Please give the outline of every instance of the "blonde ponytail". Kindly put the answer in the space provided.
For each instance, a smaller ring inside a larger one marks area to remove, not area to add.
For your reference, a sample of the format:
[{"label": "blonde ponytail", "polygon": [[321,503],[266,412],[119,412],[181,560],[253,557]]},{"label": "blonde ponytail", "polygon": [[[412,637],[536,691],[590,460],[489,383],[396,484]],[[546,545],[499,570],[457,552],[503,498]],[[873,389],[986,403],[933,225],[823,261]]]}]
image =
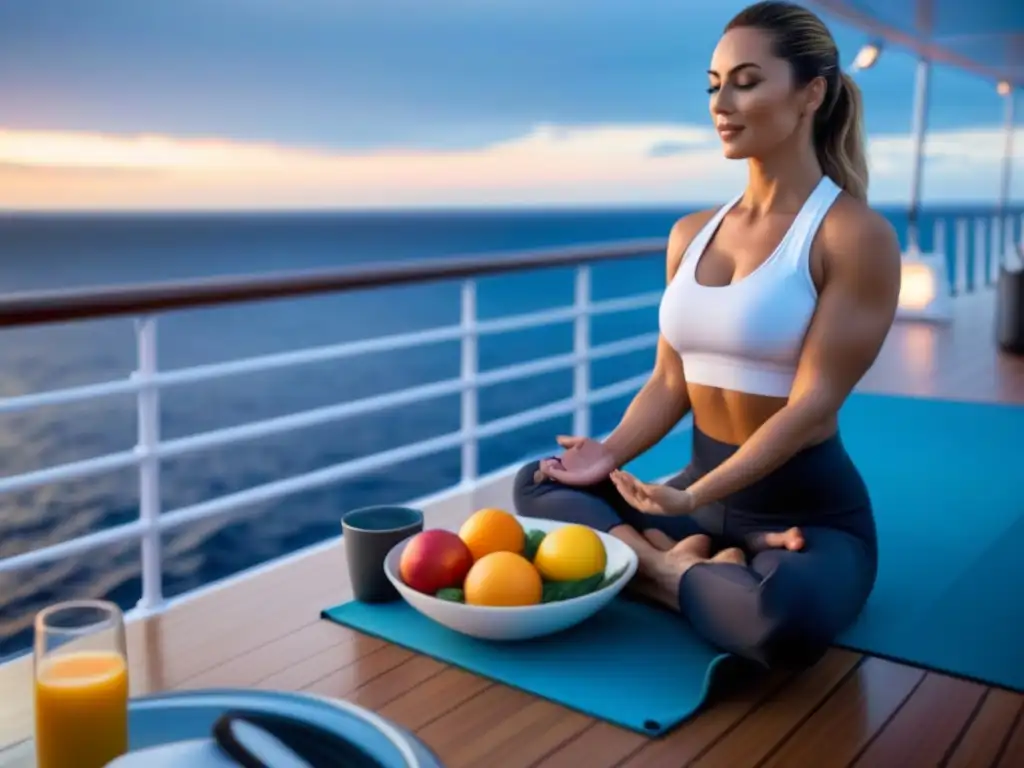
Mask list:
[{"label": "blonde ponytail", "polygon": [[869,177],[864,138],[862,99],[859,87],[849,75],[844,72],[839,74],[839,83],[834,104],[827,112],[820,110],[815,125],[815,148],[824,173],[851,196],[866,202]]}]

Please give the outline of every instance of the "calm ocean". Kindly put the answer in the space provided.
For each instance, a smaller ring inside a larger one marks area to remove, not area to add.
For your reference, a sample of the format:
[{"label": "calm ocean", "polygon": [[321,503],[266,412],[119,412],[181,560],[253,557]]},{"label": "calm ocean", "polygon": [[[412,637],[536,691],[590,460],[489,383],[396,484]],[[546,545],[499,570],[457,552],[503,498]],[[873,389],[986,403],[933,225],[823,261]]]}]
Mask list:
[{"label": "calm ocean", "polygon": [[[324,267],[666,235],[679,210],[621,210],[581,212],[549,212],[155,216],[8,216],[0,219],[0,292]],[[159,319],[160,367],[173,368],[455,323],[459,312],[458,284],[450,283],[173,313]],[[165,539],[165,593],[172,596],[338,533],[341,512],[365,504],[407,501],[458,482],[461,465],[457,449],[252,509],[251,514],[231,522],[208,521],[186,527]],[[162,436],[171,439],[458,376],[459,344],[449,343],[167,389],[162,396]],[[459,403],[455,396],[182,457],[162,465],[163,509],[169,510],[458,429]],[[116,320],[3,331],[0,337],[0,397],[125,377],[135,365],[132,321]],[[128,469],[0,497],[0,558],[133,520],[137,515],[137,476]],[[0,477],[131,448],[135,439],[135,403],[128,395],[0,416]],[[75,596],[106,596],[129,608],[140,596],[138,546],[126,543],[26,572],[0,575],[0,657],[27,647],[31,615],[46,603]],[[483,279],[478,300],[481,315],[490,317],[567,304],[573,299],[571,269]],[[499,418],[571,395],[572,372],[566,371],[486,389],[480,395],[481,420]],[[569,323],[482,340],[481,367],[486,369],[571,350],[572,328]],[[482,442],[481,472],[491,471],[553,444],[553,436],[572,427],[566,416]],[[596,300],[657,288],[664,284],[662,256],[596,266],[593,285]],[[656,329],[655,308],[594,320],[593,342],[602,343]],[[594,363],[591,382],[598,387],[644,372],[651,365],[651,351]],[[628,397],[593,410],[595,430],[613,427]],[[906,232],[905,214],[887,212],[900,233]],[[931,216],[922,221],[926,247],[930,239]]]}]

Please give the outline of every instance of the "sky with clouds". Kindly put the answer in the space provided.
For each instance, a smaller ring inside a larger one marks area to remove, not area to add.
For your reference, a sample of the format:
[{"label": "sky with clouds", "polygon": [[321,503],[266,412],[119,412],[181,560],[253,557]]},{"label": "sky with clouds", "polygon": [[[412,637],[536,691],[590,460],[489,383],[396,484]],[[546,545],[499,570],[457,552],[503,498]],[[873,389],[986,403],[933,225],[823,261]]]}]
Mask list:
[{"label": "sky with clouds", "polygon": [[[82,209],[295,208],[395,206],[689,204],[722,201],[744,183],[744,166],[723,160],[708,117],[705,70],[721,28],[745,3],[727,0],[90,0],[4,0],[0,10],[0,207]],[[1003,104],[992,83],[940,66],[934,72],[925,202],[993,200],[997,195]],[[910,123],[915,61],[909,54],[890,49],[871,70],[857,74],[865,96],[873,176],[872,199],[879,203],[904,201],[910,186]],[[862,32],[827,18],[847,62],[867,39]],[[1014,197],[1024,195],[1024,129],[1018,143]]]}]

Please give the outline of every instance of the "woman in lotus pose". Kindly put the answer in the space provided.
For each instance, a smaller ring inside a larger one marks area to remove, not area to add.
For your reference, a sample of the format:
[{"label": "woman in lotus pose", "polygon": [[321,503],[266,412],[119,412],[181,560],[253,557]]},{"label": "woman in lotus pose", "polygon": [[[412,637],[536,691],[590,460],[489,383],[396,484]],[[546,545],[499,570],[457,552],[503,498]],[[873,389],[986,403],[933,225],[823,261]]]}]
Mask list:
[{"label": "woman in lotus pose", "polygon": [[[873,363],[894,320],[900,284],[900,250],[893,229],[866,204],[867,179],[859,90],[842,70],[836,44],[823,22],[807,9],[785,2],[762,2],[746,8],[729,23],[714,52],[708,73],[711,114],[728,158],[748,160],[749,176],[745,191],[723,207],[686,216],[673,225],[667,248],[667,287],[660,306],[660,334],[654,371],[610,436],[602,442],[582,437],[560,437],[561,455],[524,466],[516,479],[515,502],[519,514],[585,524],[620,538],[638,553],[640,568],[635,587],[685,616],[707,640],[726,650],[768,666],[813,660],[858,615],[874,585],[877,563],[876,533],[869,495],[838,434],[837,413],[853,387]],[[663,484],[646,483],[618,469],[662,439],[688,411],[693,413],[692,462],[682,473]]]}]

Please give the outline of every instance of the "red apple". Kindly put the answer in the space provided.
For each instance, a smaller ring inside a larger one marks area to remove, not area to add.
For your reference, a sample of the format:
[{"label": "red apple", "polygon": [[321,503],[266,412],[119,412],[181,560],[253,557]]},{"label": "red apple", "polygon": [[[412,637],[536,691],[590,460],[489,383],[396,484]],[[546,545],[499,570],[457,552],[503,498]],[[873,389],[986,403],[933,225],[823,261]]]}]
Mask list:
[{"label": "red apple", "polygon": [[445,529],[430,529],[415,535],[403,550],[399,565],[399,573],[404,583],[415,590],[432,595],[444,588],[461,587],[467,574],[473,563],[471,551],[458,535]]}]

